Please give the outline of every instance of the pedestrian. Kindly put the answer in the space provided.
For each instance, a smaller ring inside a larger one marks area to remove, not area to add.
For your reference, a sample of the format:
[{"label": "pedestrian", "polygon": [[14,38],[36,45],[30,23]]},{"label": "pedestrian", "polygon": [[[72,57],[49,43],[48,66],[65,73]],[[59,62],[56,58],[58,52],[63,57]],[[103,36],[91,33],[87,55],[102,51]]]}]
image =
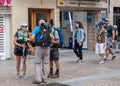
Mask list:
[{"label": "pedestrian", "polygon": [[42,19],[38,21],[39,25],[40,26],[36,26],[33,31],[32,34],[31,40],[34,41],[35,41],[36,45],[35,58],[35,80],[31,83],[36,84],[47,83],[47,69],[49,60],[50,44],[51,39],[54,39],[51,33],[49,28],[46,28],[45,21]]},{"label": "pedestrian", "polygon": [[23,66],[23,77],[26,78],[27,78],[26,73],[26,67],[27,53],[28,48],[27,43],[28,39],[29,41],[28,30],[27,32],[28,28],[27,30],[28,25],[26,23],[22,23],[20,26],[20,27],[19,31],[18,29],[14,36],[14,42],[15,48],[14,49],[14,53],[16,56],[16,62],[17,60],[16,69],[17,71],[16,78],[20,78],[21,74],[20,76],[20,70],[21,56],[23,58],[23,62],[22,60]]},{"label": "pedestrian", "polygon": [[113,43],[115,43],[115,30],[113,26],[114,25],[109,24],[109,19],[106,19],[105,22],[105,26],[104,27],[107,31],[107,45],[106,52],[106,56],[104,60],[108,60],[107,59],[110,53],[112,55],[112,59],[110,60],[114,60],[116,57],[113,52],[112,50],[113,46]]},{"label": "pedestrian", "polygon": [[83,58],[83,55],[82,50],[84,38],[84,33],[83,26],[81,22],[76,22],[75,25],[76,30],[75,33],[74,48],[74,52],[75,54],[78,58],[79,59],[75,62],[79,63],[82,62]]},{"label": "pedestrian", "polygon": [[116,47],[117,53],[119,53],[119,49],[120,41],[120,16],[118,16],[117,25],[116,23],[117,27],[117,41],[116,39],[117,43]]},{"label": "pedestrian", "polygon": [[97,31],[97,35],[96,33],[97,37],[96,40],[96,44],[95,51],[96,49],[96,54],[101,56],[101,62],[100,60],[99,64],[103,64],[104,62],[104,58],[106,46],[107,40],[107,33],[106,28],[105,30],[103,25],[105,25],[101,22],[97,25],[99,25],[99,27]]},{"label": "pedestrian", "polygon": [[[50,65],[49,63],[50,67],[50,70],[48,76],[48,78],[59,78],[60,74],[59,73],[59,50],[58,49],[60,44],[59,35],[57,30],[55,30],[53,19],[51,19],[50,22],[52,33],[54,37],[54,39],[51,44],[50,49]],[[55,62],[56,69],[55,74],[53,74],[53,62]]]},{"label": "pedestrian", "polygon": [[114,27],[115,31],[115,44],[114,42],[115,52],[118,53],[119,53],[118,46],[119,48],[119,40],[117,40],[118,36],[118,30],[117,25],[112,26]]}]

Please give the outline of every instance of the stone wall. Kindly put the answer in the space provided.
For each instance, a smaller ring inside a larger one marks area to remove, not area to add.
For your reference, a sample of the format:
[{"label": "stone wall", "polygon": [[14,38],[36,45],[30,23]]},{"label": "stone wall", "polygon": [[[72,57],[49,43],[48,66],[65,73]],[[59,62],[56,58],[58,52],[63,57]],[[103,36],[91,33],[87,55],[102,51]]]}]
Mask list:
[{"label": "stone wall", "polygon": [[95,22],[100,22],[101,18],[101,11],[94,11],[93,14],[93,23],[88,24],[88,34],[89,32],[88,37],[89,35],[88,40],[88,46],[89,50],[93,50],[94,51],[95,50],[95,46],[96,36],[96,31],[93,27]]}]

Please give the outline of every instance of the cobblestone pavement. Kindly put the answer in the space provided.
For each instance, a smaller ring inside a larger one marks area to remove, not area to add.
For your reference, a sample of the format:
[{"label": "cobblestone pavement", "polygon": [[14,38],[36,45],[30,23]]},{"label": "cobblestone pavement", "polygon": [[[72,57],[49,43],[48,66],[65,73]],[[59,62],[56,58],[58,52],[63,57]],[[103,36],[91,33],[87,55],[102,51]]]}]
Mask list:
[{"label": "cobblestone pavement", "polygon": [[[16,67],[16,62],[17,61],[13,60],[0,61],[0,86],[120,86],[120,53],[115,55],[117,55],[117,58],[114,60],[112,62],[110,57],[104,64],[98,64],[98,63],[100,59],[98,56],[97,57],[93,51],[84,51],[84,62],[82,63],[76,63],[77,58],[74,54],[72,50],[60,50],[60,78],[56,79],[48,79],[48,84],[40,85],[36,85],[32,84],[32,80],[34,80],[34,73],[35,75],[34,66],[34,59],[28,59],[27,62],[27,72],[28,78],[26,79],[22,78],[18,79],[15,78],[16,70],[15,65]],[[22,75],[22,70],[21,73]]]}]

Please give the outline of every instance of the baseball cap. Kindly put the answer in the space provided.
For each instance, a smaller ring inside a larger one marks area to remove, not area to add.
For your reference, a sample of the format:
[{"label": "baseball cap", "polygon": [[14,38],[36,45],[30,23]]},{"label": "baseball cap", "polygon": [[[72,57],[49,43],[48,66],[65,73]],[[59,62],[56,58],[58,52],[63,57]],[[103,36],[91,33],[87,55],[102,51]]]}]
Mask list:
[{"label": "baseball cap", "polygon": [[29,25],[25,23],[21,23],[20,26],[21,27],[27,27]]},{"label": "baseball cap", "polygon": [[109,21],[108,17],[107,19],[106,17],[105,21]]},{"label": "baseball cap", "polygon": [[101,22],[97,24],[100,26],[101,25],[105,25],[103,24],[105,23]]},{"label": "baseball cap", "polygon": [[39,22],[45,23],[45,20],[41,19],[40,18]]}]

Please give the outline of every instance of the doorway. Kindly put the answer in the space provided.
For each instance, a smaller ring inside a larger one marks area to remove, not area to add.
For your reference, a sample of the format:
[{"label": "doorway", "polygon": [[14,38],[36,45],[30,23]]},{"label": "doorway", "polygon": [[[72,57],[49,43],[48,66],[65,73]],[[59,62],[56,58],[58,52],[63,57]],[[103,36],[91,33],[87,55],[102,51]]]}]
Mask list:
[{"label": "doorway", "polygon": [[38,25],[38,21],[41,19],[45,19],[47,21],[51,20],[50,19],[50,14],[51,10],[49,9],[37,9],[29,8],[28,11],[28,19],[29,27],[29,31],[32,32],[32,31],[34,28],[34,27]]}]

